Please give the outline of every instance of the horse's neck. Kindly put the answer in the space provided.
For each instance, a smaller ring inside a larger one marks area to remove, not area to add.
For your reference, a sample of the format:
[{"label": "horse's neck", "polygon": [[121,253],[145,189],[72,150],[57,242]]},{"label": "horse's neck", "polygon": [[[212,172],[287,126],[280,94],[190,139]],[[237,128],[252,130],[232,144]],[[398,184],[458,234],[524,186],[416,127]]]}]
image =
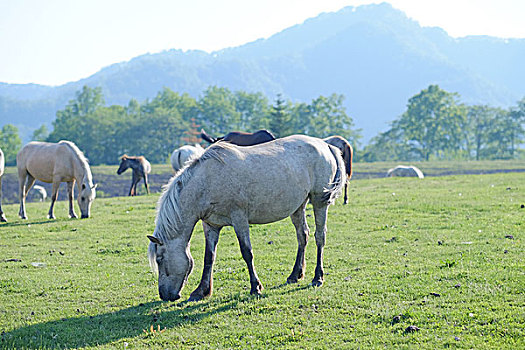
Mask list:
[{"label": "horse's neck", "polygon": [[74,172],[75,174],[75,180],[76,180],[79,187],[83,183],[91,187],[93,184],[92,178],[92,174],[88,165],[80,160],[81,159],[76,159],[76,163]]}]

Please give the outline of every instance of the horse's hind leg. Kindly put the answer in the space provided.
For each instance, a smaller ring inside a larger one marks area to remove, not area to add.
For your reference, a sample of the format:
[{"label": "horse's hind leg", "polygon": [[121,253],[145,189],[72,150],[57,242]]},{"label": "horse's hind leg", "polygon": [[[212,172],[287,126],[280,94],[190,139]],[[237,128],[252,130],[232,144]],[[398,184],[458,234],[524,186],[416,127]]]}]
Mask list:
[{"label": "horse's hind leg", "polygon": [[58,196],[58,192],[60,183],[59,181],[54,181],[52,185],[52,189],[51,202],[50,208],[48,214],[48,218],[51,219],[55,219],[54,212],[54,205],[56,201]]},{"label": "horse's hind leg", "polygon": [[213,286],[213,266],[216,255],[216,249],[219,237],[220,230],[221,228],[212,227],[203,222],[203,226],[206,242],[203,273],[199,286],[192,292],[188,301],[198,301],[212,294]]},{"label": "horse's hind leg", "polygon": [[348,203],[347,190],[348,183],[345,183],[344,188],[344,200],[343,204],[346,205]]},{"label": "horse's hind leg", "polygon": [[77,218],[77,216],[74,210],[74,206],[73,202],[74,196],[74,187],[75,181],[73,180],[74,181],[67,182],[68,195],[69,207],[69,217],[72,218]]},{"label": "horse's hind leg", "polygon": [[149,194],[148,176],[147,174],[144,174],[144,183],[147,194]]},{"label": "horse's hind leg", "polygon": [[326,224],[328,208],[328,205],[323,203],[324,204],[313,204],[316,228],[315,235],[316,242],[317,248],[317,263],[315,271],[314,279],[312,281],[312,285],[318,287],[322,285],[324,281],[323,258],[323,253],[326,237]]},{"label": "horse's hind leg", "polygon": [[261,295],[263,287],[257,275],[254,267],[253,258],[253,253],[249,235],[249,227],[248,220],[244,216],[240,215],[233,220],[233,226],[237,236],[239,243],[241,251],[242,256],[245,261],[247,265],[250,277],[250,281],[251,287],[250,294],[255,295]]},{"label": "horse's hind leg", "polygon": [[305,265],[305,251],[308,240],[309,234],[309,228],[307,224],[306,217],[306,207],[307,199],[291,216],[292,223],[293,223],[296,230],[297,237],[298,243],[298,248],[296,260],[291,274],[287,279],[287,283],[296,283],[304,277]]}]

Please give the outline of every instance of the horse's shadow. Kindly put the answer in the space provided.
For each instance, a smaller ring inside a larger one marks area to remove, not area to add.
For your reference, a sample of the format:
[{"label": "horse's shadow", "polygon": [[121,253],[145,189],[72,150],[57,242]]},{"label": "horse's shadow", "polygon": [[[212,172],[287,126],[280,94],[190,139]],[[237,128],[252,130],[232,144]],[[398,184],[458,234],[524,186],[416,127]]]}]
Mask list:
[{"label": "horse's shadow", "polygon": [[133,338],[141,335],[145,337],[154,335],[151,331],[152,325],[154,331],[173,328],[186,324],[195,323],[211,315],[223,312],[235,307],[241,300],[232,300],[226,303],[210,307],[209,302],[173,304],[173,310],[160,309],[162,302],[152,302],[131,307],[114,312],[106,313],[93,316],[84,316],[67,318],[21,327],[8,332],[2,332],[0,338],[0,348],[26,348],[30,349],[53,348],[71,349],[111,343],[124,338]]},{"label": "horse's shadow", "polygon": [[[73,317],[25,326],[6,332],[2,330],[0,337],[0,348],[26,348],[30,349],[53,348],[71,349],[112,343],[127,338],[155,336],[151,333],[152,325],[154,333],[165,328],[170,329],[187,324],[194,324],[210,316],[236,308],[239,303],[256,302],[259,298],[248,295],[238,294],[225,301],[209,299],[202,302],[188,302],[174,303],[165,307],[163,302],[159,301],[141,304],[113,312],[90,316]],[[280,285],[269,289],[278,289],[285,285]],[[291,290],[299,290],[305,288],[299,287]]]}]

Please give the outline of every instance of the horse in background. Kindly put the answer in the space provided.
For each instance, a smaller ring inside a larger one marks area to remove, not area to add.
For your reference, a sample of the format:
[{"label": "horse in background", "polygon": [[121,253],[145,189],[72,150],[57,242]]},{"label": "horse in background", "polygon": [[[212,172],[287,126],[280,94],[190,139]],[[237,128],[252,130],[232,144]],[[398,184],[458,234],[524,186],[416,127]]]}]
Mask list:
[{"label": "horse in background", "polygon": [[2,210],[1,206],[2,198],[2,178],[4,171],[5,163],[4,154],[2,150],[0,148],[0,222],[7,222],[5,215]]},{"label": "horse in background", "polygon": [[25,200],[29,191],[37,179],[46,183],[52,183],[51,205],[48,214],[48,218],[55,219],[53,208],[58,196],[60,182],[67,182],[69,206],[69,218],[76,218],[73,202],[75,182],[77,184],[78,196],[77,200],[81,213],[81,218],[89,218],[91,205],[96,196],[96,184],[94,185],[91,171],[87,160],[84,155],[72,141],[61,141],[57,143],[51,143],[34,141],[25,145],[16,156],[19,181],[19,189],[20,205],[19,216],[23,219],[27,219],[25,207]]},{"label": "horse in background", "polygon": [[253,133],[238,132],[238,131],[231,132],[222,137],[214,138],[209,135],[202,128],[201,133],[201,138],[211,144],[215,143],[219,141],[225,141],[240,146],[248,146],[255,145],[271,141],[276,139],[269,131],[265,130],[259,130]]},{"label": "horse in background", "polygon": [[200,157],[204,152],[204,148],[201,147],[200,144],[195,144],[195,146],[190,145],[186,145],[181,147],[174,150],[170,158],[170,160],[173,170],[177,173],[181,169],[191,160]]},{"label": "horse in background", "polygon": [[38,185],[34,185],[32,188],[33,191],[36,195],[40,202],[42,202],[46,200],[47,196],[47,192],[43,186]]},{"label": "horse in background", "polygon": [[233,226],[239,242],[241,253],[249,272],[251,289],[249,293],[260,295],[263,287],[255,271],[249,232],[250,224],[264,224],[274,222],[290,216],[296,231],[298,246],[295,263],[287,282],[296,283],[305,276],[305,252],[309,234],[306,216],[306,205],[310,200],[315,217],[315,240],[317,247],[317,263],[312,285],[321,286],[324,280],[323,253],[326,237],[326,225],[328,208],[340,194],[346,178],[343,160],[338,149],[317,138],[300,135],[294,135],[252,147],[241,147],[225,142],[221,142],[209,147],[201,157],[196,159],[170,180],[159,200],[155,229],[149,240],[148,256],[152,268],[158,275],[158,286],[160,298],[166,301],[177,300],[194,266],[190,251],[190,241],[194,227],[199,220],[203,221],[206,245],[202,277],[199,285],[191,294],[189,301],[197,301],[212,294],[212,273],[220,231],[225,226]]},{"label": "horse in background", "polygon": [[409,166],[399,165],[394,168],[388,170],[386,176],[387,177],[417,177],[423,180],[424,176],[424,175],[422,171],[418,168],[414,166]]},{"label": "horse in background", "polygon": [[137,195],[136,188],[138,183],[142,179],[144,179],[144,185],[147,193],[149,194],[148,179],[148,175],[151,171],[151,166],[149,162],[144,156],[132,156],[124,155],[119,159],[121,159],[117,174],[120,175],[124,172],[129,168],[133,169],[132,170],[132,181],[129,193],[129,196],[133,196]]},{"label": "horse in background", "polygon": [[[343,159],[345,163],[345,166],[347,178],[347,182],[351,179],[352,173],[353,148],[347,140],[340,136],[336,135],[322,139],[326,142],[336,147],[341,151]],[[347,191],[347,187],[348,183],[345,183],[344,188],[344,200],[343,205],[348,203]]]}]

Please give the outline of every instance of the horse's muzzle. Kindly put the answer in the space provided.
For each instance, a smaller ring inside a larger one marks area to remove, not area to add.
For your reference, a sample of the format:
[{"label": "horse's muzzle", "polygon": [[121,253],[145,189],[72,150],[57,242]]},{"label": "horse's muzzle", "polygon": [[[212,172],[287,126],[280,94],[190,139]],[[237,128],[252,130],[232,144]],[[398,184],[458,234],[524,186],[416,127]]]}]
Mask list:
[{"label": "horse's muzzle", "polygon": [[166,293],[162,293],[159,289],[159,294],[160,298],[164,301],[175,301],[181,298],[181,297],[180,293],[172,293],[170,292]]}]

